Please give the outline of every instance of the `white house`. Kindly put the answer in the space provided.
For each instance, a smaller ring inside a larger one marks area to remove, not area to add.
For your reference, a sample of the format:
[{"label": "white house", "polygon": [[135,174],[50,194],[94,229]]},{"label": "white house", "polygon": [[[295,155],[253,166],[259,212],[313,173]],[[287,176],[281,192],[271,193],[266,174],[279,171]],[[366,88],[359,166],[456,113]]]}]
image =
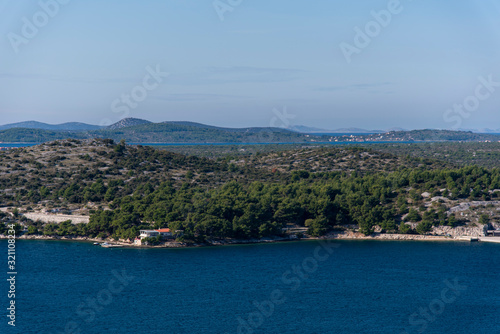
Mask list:
[{"label": "white house", "polygon": [[159,235],[160,233],[156,230],[140,230],[140,237],[141,239],[149,237],[155,237]]},{"label": "white house", "polygon": [[159,235],[164,238],[171,238],[172,236],[170,229],[166,228],[162,228],[164,229],[152,230],[140,230],[140,237],[141,239],[149,237],[155,237]]}]

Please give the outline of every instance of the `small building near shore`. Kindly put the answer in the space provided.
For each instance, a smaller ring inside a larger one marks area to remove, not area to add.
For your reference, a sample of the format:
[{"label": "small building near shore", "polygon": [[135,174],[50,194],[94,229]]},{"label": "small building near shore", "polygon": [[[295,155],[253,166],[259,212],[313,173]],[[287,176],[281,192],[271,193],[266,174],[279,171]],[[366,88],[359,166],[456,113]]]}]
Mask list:
[{"label": "small building near shore", "polygon": [[155,230],[163,237],[166,238],[171,238],[173,236],[169,228],[164,228],[162,229]]},{"label": "small building near shore", "polygon": [[151,237],[155,237],[159,235],[160,233],[156,230],[140,230],[140,237],[141,239]]},{"label": "small building near shore", "polygon": [[170,230],[169,228],[162,228],[164,229],[150,230],[140,230],[140,239],[151,237],[155,237],[160,236],[163,238],[169,238],[173,237],[173,235]]},{"label": "small building near shore", "polygon": [[[173,239],[173,235],[170,230],[171,229],[165,228],[161,229],[153,230],[140,230],[140,235],[134,241],[134,245],[141,246],[143,245],[143,241],[145,238],[156,237],[160,236],[162,240],[163,239]],[[146,245],[148,244],[146,241]]]},{"label": "small building near shore", "polygon": [[485,236],[487,236],[500,237],[500,230],[487,230],[485,234]]}]

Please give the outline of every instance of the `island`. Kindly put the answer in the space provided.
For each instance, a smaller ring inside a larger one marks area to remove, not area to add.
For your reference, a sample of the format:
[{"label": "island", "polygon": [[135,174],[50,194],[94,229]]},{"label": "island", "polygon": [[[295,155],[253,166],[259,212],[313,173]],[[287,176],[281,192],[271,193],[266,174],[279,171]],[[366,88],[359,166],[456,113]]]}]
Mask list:
[{"label": "island", "polygon": [[[223,151],[217,146],[202,148],[204,152],[215,150],[211,157],[173,152],[169,149],[127,144],[123,140],[118,143],[110,139],[66,139],[0,152],[0,220],[0,234],[6,234],[7,224],[15,224],[19,238],[51,238],[107,242],[133,246],[153,246],[170,247],[292,240],[315,238],[369,238],[407,240],[447,240],[472,239],[497,240],[500,218],[500,170],[494,166],[497,161],[485,159],[483,166],[474,162],[461,166],[470,150],[466,143],[454,150],[462,152],[460,162],[426,157],[412,156],[399,146],[392,149],[388,146],[301,146],[270,149],[267,145],[247,151],[238,147]],[[440,152],[441,146],[437,143],[433,151]],[[483,143],[485,149],[494,144]]]}]

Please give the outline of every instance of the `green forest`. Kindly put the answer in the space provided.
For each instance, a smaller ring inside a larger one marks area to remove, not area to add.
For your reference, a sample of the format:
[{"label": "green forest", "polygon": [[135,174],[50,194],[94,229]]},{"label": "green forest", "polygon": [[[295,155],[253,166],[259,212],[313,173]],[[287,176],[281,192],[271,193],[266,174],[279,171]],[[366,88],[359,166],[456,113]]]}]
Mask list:
[{"label": "green forest", "polygon": [[[419,222],[415,232],[425,233],[433,226],[444,225],[455,226],[461,222],[446,215],[444,206],[438,205],[422,214],[413,209],[409,211],[409,203],[419,203],[422,191],[429,191],[435,196],[442,195],[452,199],[459,198],[479,200],[487,200],[498,194],[489,194],[488,189],[500,189],[500,174],[498,170],[490,171],[477,167],[470,167],[461,169],[428,172],[424,170],[400,170],[389,175],[379,174],[361,176],[356,174],[348,175],[344,173],[325,173],[311,174],[306,171],[294,171],[285,183],[254,182],[246,185],[231,181],[216,189],[208,190],[185,183],[177,190],[168,181],[155,187],[149,183],[140,186],[129,196],[114,199],[110,210],[94,212],[84,233],[94,236],[103,235],[124,238],[135,237],[140,228],[155,227],[168,227],[174,230],[183,230],[185,238],[202,241],[206,238],[233,238],[240,239],[259,238],[280,235],[283,228],[290,225],[308,227],[308,233],[313,236],[320,236],[348,224],[357,224],[365,235],[371,234],[375,225],[379,225],[387,232],[410,232],[401,221],[401,216],[409,212],[408,220]],[[106,188],[102,187],[100,194],[105,196]],[[440,191],[441,186],[451,190]],[[406,192],[405,187],[413,187],[410,191]]]},{"label": "green forest", "polygon": [[[69,207],[91,204],[89,224],[48,224],[27,221],[29,234],[83,236],[122,239],[132,239],[139,235],[139,229],[168,228],[178,232],[178,240],[197,242],[227,239],[254,239],[281,236],[285,228],[305,227],[309,236],[321,236],[355,225],[364,235],[370,235],[378,225],[385,233],[428,233],[433,226],[456,226],[467,223],[463,218],[447,213],[446,201],[465,200],[489,201],[498,199],[500,184],[500,169],[471,166],[460,168],[448,167],[444,162],[392,155],[363,148],[303,148],[289,151],[255,154],[239,161],[230,156],[211,159],[183,155],[149,147],[131,146],[109,140],[99,140],[89,143],[70,140],[0,153],[0,199],[3,206],[31,208],[38,205],[55,206],[70,213]],[[440,199],[430,202],[423,197],[424,192]],[[417,223],[414,229],[404,222]],[[481,217],[487,223],[488,217]]]}]

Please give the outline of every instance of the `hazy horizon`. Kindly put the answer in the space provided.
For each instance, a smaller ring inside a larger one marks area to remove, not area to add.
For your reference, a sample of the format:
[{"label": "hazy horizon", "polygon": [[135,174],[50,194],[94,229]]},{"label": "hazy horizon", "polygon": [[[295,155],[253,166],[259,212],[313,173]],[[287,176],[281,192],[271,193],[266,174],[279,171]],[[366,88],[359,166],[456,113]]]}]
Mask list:
[{"label": "hazy horizon", "polygon": [[34,2],[0,0],[0,32],[4,37],[1,42],[0,87],[4,95],[0,102],[1,124],[33,120],[53,124],[76,122],[107,125],[126,117],[145,119],[153,122],[172,121],[189,121],[225,127],[276,126],[282,127],[298,125],[328,129],[348,128],[383,129],[398,127],[409,129],[465,129],[500,128],[500,69],[496,63],[500,56],[500,20],[500,0],[490,0],[479,3],[461,0],[450,3],[402,0],[324,3],[247,1],[212,1],[197,3],[170,1],[158,2],[45,0]]}]

